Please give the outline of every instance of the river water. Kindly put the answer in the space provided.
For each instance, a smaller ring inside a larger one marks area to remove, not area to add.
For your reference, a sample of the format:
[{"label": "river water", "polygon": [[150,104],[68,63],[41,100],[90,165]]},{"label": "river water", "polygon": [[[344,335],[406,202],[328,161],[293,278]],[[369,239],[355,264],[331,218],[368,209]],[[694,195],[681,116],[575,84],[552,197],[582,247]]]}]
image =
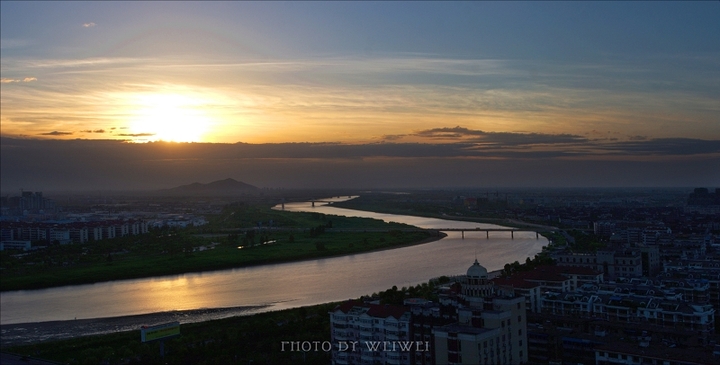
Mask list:
[{"label": "river water", "polygon": [[[502,268],[505,263],[524,260],[535,255],[549,242],[541,236],[538,240],[534,232],[516,232],[512,240],[509,232],[491,232],[489,240],[484,232],[466,232],[463,240],[460,232],[447,232],[449,236],[434,242],[388,250],[330,258],[218,271],[60,287],[40,290],[4,292],[0,295],[0,321],[1,325],[51,321],[126,316],[159,312],[212,308],[265,306],[257,311],[275,310],[344,300],[384,290],[395,285],[399,287],[419,284],[437,276],[464,274],[475,258],[490,271]],[[374,218],[409,224],[424,228],[490,228],[499,226],[467,222],[376,213],[336,208],[327,203],[316,202],[315,207],[308,203],[285,204],[285,211],[310,211],[330,214]]]}]

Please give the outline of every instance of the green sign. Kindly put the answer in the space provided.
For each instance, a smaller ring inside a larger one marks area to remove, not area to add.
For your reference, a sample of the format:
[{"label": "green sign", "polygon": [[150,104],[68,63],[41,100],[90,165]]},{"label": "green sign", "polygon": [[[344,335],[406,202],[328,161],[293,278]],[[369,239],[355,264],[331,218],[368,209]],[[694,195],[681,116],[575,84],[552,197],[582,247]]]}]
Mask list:
[{"label": "green sign", "polygon": [[145,327],[141,328],[141,338],[142,342],[148,342],[152,341],[159,340],[180,335],[180,322],[173,322],[171,323],[163,324],[155,326],[149,327]]}]

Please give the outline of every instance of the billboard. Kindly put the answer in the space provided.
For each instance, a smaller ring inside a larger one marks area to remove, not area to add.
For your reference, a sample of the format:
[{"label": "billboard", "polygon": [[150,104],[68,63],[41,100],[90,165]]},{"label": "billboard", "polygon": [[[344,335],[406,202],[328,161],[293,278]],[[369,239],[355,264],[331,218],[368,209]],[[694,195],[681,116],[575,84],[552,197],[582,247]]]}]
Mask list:
[{"label": "billboard", "polygon": [[178,336],[180,335],[180,322],[173,322],[154,326],[143,326],[141,329],[141,342],[149,342],[168,338]]}]

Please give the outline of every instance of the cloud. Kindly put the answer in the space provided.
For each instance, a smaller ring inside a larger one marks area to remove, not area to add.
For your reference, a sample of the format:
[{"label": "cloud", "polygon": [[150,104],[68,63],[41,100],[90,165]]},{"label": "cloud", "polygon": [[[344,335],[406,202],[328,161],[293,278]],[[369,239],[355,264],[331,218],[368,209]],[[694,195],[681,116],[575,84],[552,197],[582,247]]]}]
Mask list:
[{"label": "cloud", "polygon": [[74,132],[69,132],[51,131],[53,132],[42,133],[39,135],[57,136],[72,135],[73,133]]},{"label": "cloud", "polygon": [[[720,180],[720,172],[715,168],[720,162],[720,140],[662,139],[604,144],[602,151],[557,145],[550,149],[542,149],[531,146],[507,148],[484,147],[474,148],[475,143],[379,143],[352,145],[335,143],[223,144],[201,143],[131,143],[109,140],[67,140],[0,137],[0,173],[3,177],[3,188],[9,190],[15,187],[42,186],[46,189],[91,189],[101,186],[111,189],[159,189],[200,181],[206,182],[230,177],[263,187],[335,188],[501,186],[707,186]],[[602,145],[587,140],[586,145],[593,148]]]},{"label": "cloud", "polygon": [[388,141],[393,141],[402,139],[406,137],[408,135],[404,134],[398,134],[394,135],[384,135],[380,138],[383,140]]},{"label": "cloud", "polygon": [[82,25],[84,28],[88,28],[95,27],[96,25],[96,23],[92,22],[88,22],[90,23],[85,23]]},{"label": "cloud", "polygon": [[15,83],[26,82],[24,83],[30,82],[37,81],[37,78],[33,77],[26,77],[22,79],[18,79],[4,78],[0,79],[0,83]]},{"label": "cloud", "polygon": [[7,63],[9,68],[17,69],[36,68],[59,69],[68,68],[73,68],[78,69],[105,66],[106,70],[113,71],[113,67],[117,66],[140,65],[144,62],[151,63],[158,60],[148,59],[126,58],[122,57],[108,58],[99,58],[70,59],[8,59]]},{"label": "cloud", "polygon": [[636,140],[624,142],[618,142],[602,146],[601,147],[609,151],[629,155],[655,155],[659,156],[678,155],[700,155],[720,153],[720,140],[705,140],[682,138],[660,138],[643,141]]},{"label": "cloud", "polygon": [[88,129],[86,130],[82,130],[79,132],[86,133],[104,133],[107,132],[103,129],[98,129],[94,130]]},{"label": "cloud", "polygon": [[[528,64],[500,60],[482,61],[402,57],[388,58],[309,59],[284,62],[240,61],[234,63],[223,58],[180,61],[160,58],[108,58],[42,60],[3,58],[3,75],[36,75],[43,79],[43,88],[13,87],[3,91],[14,103],[3,102],[3,116],[13,120],[26,120],[41,128],[31,134],[62,127],[57,124],[43,124],[61,118],[84,122],[80,125],[121,125],[125,123],[137,95],[156,93],[178,93],[210,99],[207,108],[216,122],[208,135],[216,142],[281,142],[322,141],[329,132],[329,139],[355,143],[374,141],[471,141],[509,145],[575,143],[582,136],[597,138],[607,137],[605,129],[620,131],[623,140],[629,135],[646,135],[650,137],[720,138],[720,126],[716,121],[720,108],[716,98],[689,87],[673,87],[649,90],[633,70],[611,77],[607,87],[595,87],[591,81],[602,80],[605,71],[574,66],[567,70],[549,65],[539,65],[539,82],[528,83]],[[239,120],[274,132],[266,133],[248,128],[236,128],[232,121]],[[629,79],[644,87],[611,87],[613,83]],[[432,130],[438,125],[465,126],[467,130]],[[27,129],[6,129],[4,133],[28,133]],[[529,131],[537,134],[506,132],[497,131]],[[425,133],[409,134],[414,129]],[[718,86],[706,86],[711,92]]]},{"label": "cloud", "polygon": [[413,134],[418,137],[434,139],[441,139],[460,140],[468,142],[473,142],[506,146],[514,146],[538,144],[561,144],[585,142],[588,141],[586,137],[570,134],[553,134],[531,133],[501,132],[488,132],[480,130],[473,130],[463,127],[457,126],[453,128],[437,128],[419,131]]},{"label": "cloud", "polygon": [[144,137],[153,136],[156,134],[154,133],[138,133],[134,134],[118,134],[118,136],[129,137]]}]

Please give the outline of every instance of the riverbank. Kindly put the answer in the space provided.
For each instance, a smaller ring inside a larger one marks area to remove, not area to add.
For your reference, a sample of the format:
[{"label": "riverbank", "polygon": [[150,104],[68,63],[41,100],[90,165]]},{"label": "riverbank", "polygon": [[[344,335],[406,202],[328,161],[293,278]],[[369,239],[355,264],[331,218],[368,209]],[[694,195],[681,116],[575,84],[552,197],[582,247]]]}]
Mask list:
[{"label": "riverbank", "polygon": [[[10,344],[3,341],[1,349],[19,356],[45,359],[65,364],[195,364],[204,363],[227,364],[235,363],[276,364],[307,363],[316,364],[330,363],[329,353],[323,351],[306,353],[300,352],[282,351],[281,342],[290,340],[303,341],[327,341],[329,334],[329,311],[337,304],[328,303],[319,305],[248,315],[237,315],[227,318],[211,319],[200,322],[183,322],[183,316],[195,311],[160,313],[138,316],[101,319],[41,323],[27,329],[51,332],[72,332],[81,325],[96,326],[100,328],[111,329],[108,333],[70,338],[56,338],[30,344],[19,342]],[[160,357],[159,342],[141,343],[139,327],[157,320],[164,323],[180,320],[180,336],[164,341],[165,357]],[[252,307],[209,309],[200,311],[223,313],[234,310],[252,312]],[[131,327],[112,330],[113,326],[127,326]],[[2,326],[4,334],[6,326]]]},{"label": "riverbank", "polygon": [[[98,318],[22,323],[0,325],[0,347],[10,347],[89,336],[101,335],[138,330],[143,324],[148,326],[177,321],[182,324],[193,323],[199,323],[239,316],[253,315],[264,312],[277,303],[269,303],[268,305],[242,306],[223,308],[205,308],[189,310],[178,310],[134,315]],[[441,237],[434,237],[415,243],[402,246],[404,247],[433,242],[447,236],[441,233]],[[499,275],[500,270],[489,273],[491,278]],[[289,309],[294,310],[301,308],[315,308],[317,305]],[[332,303],[325,303],[319,305],[329,305]],[[281,310],[278,312],[284,312],[289,310]],[[375,250],[382,251],[387,249]]]},{"label": "riverbank", "polygon": [[0,347],[17,346],[41,342],[53,341],[93,335],[102,335],[120,332],[139,330],[142,325],[151,326],[176,321],[182,324],[204,322],[243,315],[252,314],[256,311],[267,307],[270,305],[223,308],[207,308],[191,310],[173,311],[126,316],[103,318],[84,319],[0,325]]},{"label": "riverbank", "polygon": [[26,274],[18,274],[5,270],[0,281],[0,291],[30,290],[122,280],[223,270],[263,265],[311,260],[370,252],[426,243],[442,238],[425,231],[405,232],[397,230],[389,230],[385,232],[331,232],[314,235],[302,233],[283,232],[271,234],[272,244],[240,248],[237,243],[227,242],[212,246],[212,249],[160,254],[154,254],[146,256],[141,253],[114,255],[111,261],[82,266],[68,267],[53,267]]},{"label": "riverbank", "polygon": [[478,223],[494,224],[506,227],[528,229],[534,229],[550,231],[558,231],[558,227],[520,221],[520,220],[505,218],[498,218],[480,217],[464,215],[458,212],[452,213],[431,212],[427,206],[423,206],[424,209],[412,209],[407,207],[404,209],[379,203],[375,201],[367,201],[365,196],[361,196],[356,199],[342,201],[334,203],[335,207],[363,211],[369,211],[388,214],[407,215],[458,221],[462,221]]}]

